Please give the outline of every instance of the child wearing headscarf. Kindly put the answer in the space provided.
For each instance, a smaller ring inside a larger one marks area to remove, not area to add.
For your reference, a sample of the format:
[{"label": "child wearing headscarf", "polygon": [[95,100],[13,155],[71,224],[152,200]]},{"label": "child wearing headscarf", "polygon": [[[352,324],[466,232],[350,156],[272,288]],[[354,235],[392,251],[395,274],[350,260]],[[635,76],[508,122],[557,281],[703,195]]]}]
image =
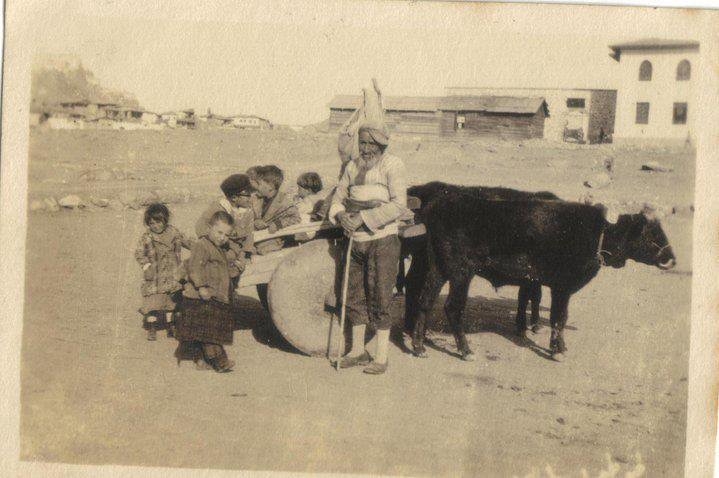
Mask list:
[{"label": "child wearing headscarf", "polygon": [[147,229],[141,237],[135,252],[135,258],[142,268],[143,274],[143,281],[141,289],[143,297],[143,303],[140,311],[143,315],[143,324],[147,332],[147,340],[155,342],[158,320],[164,319],[166,324],[168,337],[173,337],[173,314],[176,304],[176,295],[181,289],[180,279],[181,255],[182,248],[190,249],[193,243],[170,223],[170,210],[163,204],[155,203],[148,206],[144,214],[144,223]]}]

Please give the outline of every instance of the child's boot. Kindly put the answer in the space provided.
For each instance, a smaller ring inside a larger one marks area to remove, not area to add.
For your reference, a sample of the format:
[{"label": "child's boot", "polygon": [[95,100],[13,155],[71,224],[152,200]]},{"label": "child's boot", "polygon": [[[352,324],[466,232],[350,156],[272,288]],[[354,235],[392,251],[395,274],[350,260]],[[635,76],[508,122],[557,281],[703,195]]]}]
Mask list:
[{"label": "child's boot", "polygon": [[149,316],[147,319],[147,340],[150,341],[156,341],[157,336],[156,335],[156,318],[153,316]]},{"label": "child's boot", "polygon": [[173,313],[171,312],[166,312],[166,317],[167,337],[170,338],[174,338],[175,336],[175,331],[173,319]]}]

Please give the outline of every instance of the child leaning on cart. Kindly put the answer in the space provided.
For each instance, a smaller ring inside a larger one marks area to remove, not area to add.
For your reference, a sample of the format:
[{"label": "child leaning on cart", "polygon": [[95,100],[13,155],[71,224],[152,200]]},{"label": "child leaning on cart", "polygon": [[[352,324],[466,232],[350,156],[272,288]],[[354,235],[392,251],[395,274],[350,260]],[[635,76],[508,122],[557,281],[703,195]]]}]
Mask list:
[{"label": "child leaning on cart", "polygon": [[[255,191],[256,196],[253,203],[253,207],[255,218],[254,227],[256,231],[266,229],[271,234],[278,230],[301,222],[297,208],[290,195],[280,190],[284,177],[282,170],[273,165],[251,167],[248,171],[248,175]],[[261,256],[281,249],[293,243],[294,237],[275,237],[255,243],[255,252]],[[258,297],[264,308],[268,310],[267,291],[267,284],[257,284]]]},{"label": "child leaning on cart", "polygon": [[176,306],[177,296],[181,288],[180,280],[181,252],[182,246],[190,250],[192,243],[178,229],[169,224],[170,212],[164,204],[155,203],[148,206],[144,214],[144,223],[147,229],[141,237],[134,256],[142,268],[144,278],[141,288],[143,303],[140,311],[143,315],[143,325],[147,332],[147,339],[151,341],[156,340],[156,332],[158,319],[164,319],[166,324],[168,337],[172,337],[173,333],[172,317]]},{"label": "child leaning on cart", "polygon": [[192,249],[191,257],[186,264],[188,278],[183,290],[182,313],[176,324],[176,337],[179,342],[175,355],[179,364],[182,359],[192,359],[196,364],[198,369],[213,369],[218,372],[230,372],[235,365],[233,361],[228,359],[224,346],[233,342],[234,321],[230,304],[230,298],[232,294],[230,272],[226,256],[234,223],[232,216],[225,211],[218,211],[211,216],[207,233],[198,239]]},{"label": "child leaning on cart", "polygon": [[[290,195],[280,189],[284,179],[283,171],[275,165],[269,165],[252,168],[254,174],[250,176],[256,195],[253,206],[255,217],[254,230],[267,230],[271,233],[288,226],[300,223],[300,217],[296,207]],[[286,244],[287,238],[273,238],[254,244],[257,254],[266,254],[283,248]]]},{"label": "child leaning on cart", "polygon": [[318,173],[314,172],[307,172],[300,175],[297,180],[297,194],[295,198],[297,208],[303,223],[322,220],[323,218],[321,214],[327,194],[323,189],[323,183]]}]

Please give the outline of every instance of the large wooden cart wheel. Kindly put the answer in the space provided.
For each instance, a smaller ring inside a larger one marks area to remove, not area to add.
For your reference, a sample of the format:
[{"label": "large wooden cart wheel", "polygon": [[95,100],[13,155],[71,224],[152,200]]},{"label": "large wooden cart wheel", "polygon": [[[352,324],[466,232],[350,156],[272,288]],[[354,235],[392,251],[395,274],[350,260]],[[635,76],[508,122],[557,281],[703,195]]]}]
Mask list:
[{"label": "large wooden cart wheel", "polygon": [[[341,342],[339,327],[339,304],[337,300],[341,277],[344,242],[320,239],[303,244],[281,261],[272,275],[268,285],[268,299],[271,316],[276,327],[288,342],[302,352],[312,356],[337,357]],[[345,340],[345,347],[350,344]]]}]

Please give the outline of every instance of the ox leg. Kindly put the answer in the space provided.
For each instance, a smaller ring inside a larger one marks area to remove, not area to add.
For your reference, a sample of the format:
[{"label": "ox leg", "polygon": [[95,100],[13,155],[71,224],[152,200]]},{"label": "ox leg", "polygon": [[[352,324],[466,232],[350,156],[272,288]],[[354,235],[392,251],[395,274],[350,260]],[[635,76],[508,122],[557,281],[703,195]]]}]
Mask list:
[{"label": "ox leg", "polygon": [[551,306],[550,317],[551,329],[550,350],[553,358],[560,362],[563,358],[563,352],[567,351],[563,335],[565,325],[567,320],[568,306],[570,295],[568,292],[552,289],[551,294]]},{"label": "ox leg", "polygon": [[531,328],[533,333],[538,333],[541,328],[539,321],[540,318],[539,311],[542,295],[542,288],[541,283],[537,281],[532,281],[532,288],[530,293],[531,307]]},{"label": "ox leg", "polygon": [[475,357],[469,346],[465,333],[462,320],[462,316],[467,300],[470,283],[472,278],[472,274],[464,274],[460,277],[451,279],[449,293],[445,306],[445,312],[452,327],[458,349],[464,361],[473,361]]},{"label": "ox leg", "polygon": [[515,322],[517,335],[522,338],[526,338],[527,321],[526,316],[526,310],[530,297],[531,289],[530,291],[531,285],[523,284],[519,286],[517,314]]},{"label": "ox leg", "polygon": [[427,318],[431,311],[434,304],[440,293],[445,280],[440,275],[436,267],[430,267],[428,271],[418,299],[418,310],[415,319],[412,342],[413,348],[413,354],[418,357],[426,357],[426,350],[423,344],[425,336],[425,331]]},{"label": "ox leg", "polygon": [[396,278],[395,289],[396,287],[396,296],[401,296],[405,294],[406,286],[405,256],[401,255],[399,260],[398,271]]},{"label": "ox leg", "polygon": [[405,280],[405,328],[408,332],[413,330],[416,322],[416,318],[419,311],[419,299],[423,285],[424,285],[428,271],[428,265],[425,251],[418,251],[412,254],[411,262]]}]

